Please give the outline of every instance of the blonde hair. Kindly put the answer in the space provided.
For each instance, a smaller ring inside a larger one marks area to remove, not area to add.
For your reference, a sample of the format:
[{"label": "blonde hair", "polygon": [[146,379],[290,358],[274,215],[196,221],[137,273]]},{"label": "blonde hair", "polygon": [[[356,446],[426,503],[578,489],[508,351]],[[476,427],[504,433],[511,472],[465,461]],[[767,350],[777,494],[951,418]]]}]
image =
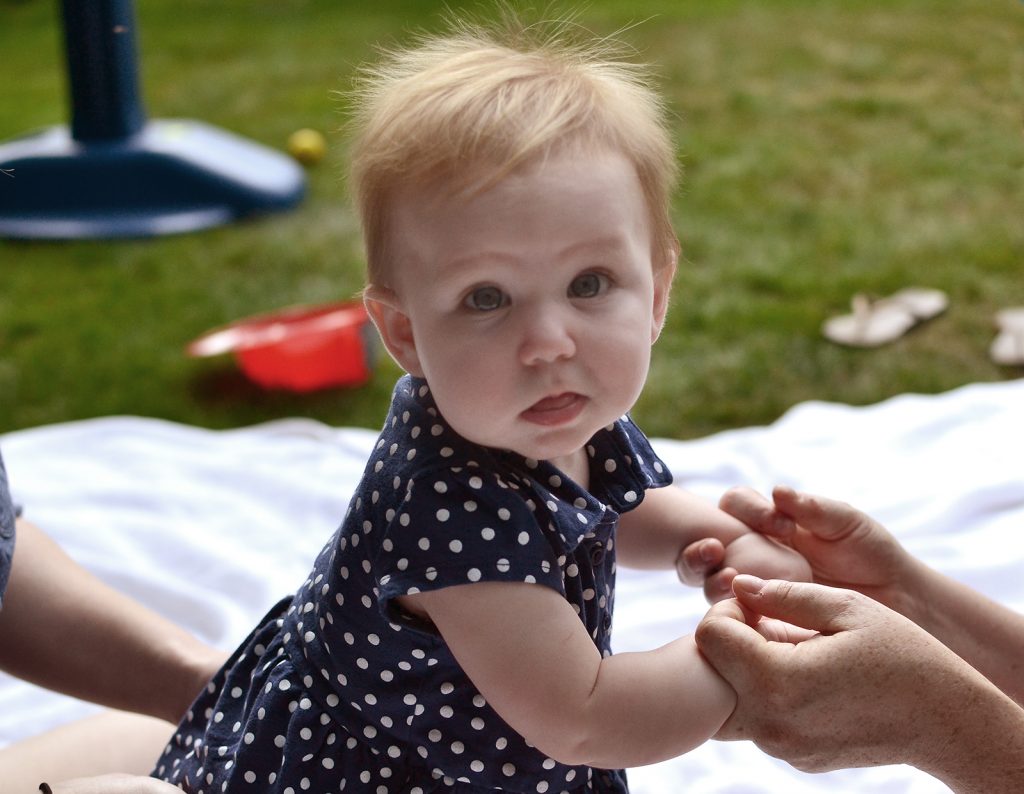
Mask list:
[{"label": "blonde hair", "polygon": [[635,167],[650,214],[654,268],[673,262],[679,246],[669,216],[670,197],[677,178],[676,162],[661,103],[642,67],[614,56],[619,45],[606,37],[585,45],[571,40],[576,29],[571,21],[527,26],[506,10],[496,25],[454,21],[446,34],[422,37],[412,48],[385,51],[381,62],[357,74],[350,183],[363,231],[370,283],[386,286],[389,232],[388,201],[399,184],[443,184],[454,193],[475,184],[492,184],[525,163],[566,146],[585,152],[606,149],[622,153]]}]

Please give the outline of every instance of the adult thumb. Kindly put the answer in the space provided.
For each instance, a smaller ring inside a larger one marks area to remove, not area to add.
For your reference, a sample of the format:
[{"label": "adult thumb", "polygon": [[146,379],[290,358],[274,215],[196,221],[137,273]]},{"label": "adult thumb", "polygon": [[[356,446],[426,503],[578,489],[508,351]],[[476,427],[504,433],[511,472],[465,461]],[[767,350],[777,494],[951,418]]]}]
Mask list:
[{"label": "adult thumb", "polygon": [[856,592],[812,583],[777,580],[765,581],[749,575],[738,575],[733,582],[733,589],[737,600],[742,607],[758,615],[779,620],[792,625],[826,634],[830,634],[856,627],[858,623],[854,617],[865,608],[864,601],[870,600]]}]

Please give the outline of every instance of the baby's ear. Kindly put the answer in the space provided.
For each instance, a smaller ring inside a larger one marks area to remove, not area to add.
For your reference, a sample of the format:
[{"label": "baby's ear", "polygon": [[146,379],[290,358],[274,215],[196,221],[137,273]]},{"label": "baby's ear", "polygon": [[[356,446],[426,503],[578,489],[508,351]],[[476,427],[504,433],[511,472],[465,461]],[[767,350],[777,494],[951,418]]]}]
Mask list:
[{"label": "baby's ear", "polygon": [[671,251],[668,260],[654,271],[654,294],[652,318],[651,343],[657,341],[663,327],[667,314],[672,285],[677,266],[677,256],[675,251]]},{"label": "baby's ear", "polygon": [[408,373],[417,377],[423,377],[410,319],[406,313],[398,296],[392,289],[375,285],[368,285],[363,292],[364,305],[386,348],[395,361]]}]

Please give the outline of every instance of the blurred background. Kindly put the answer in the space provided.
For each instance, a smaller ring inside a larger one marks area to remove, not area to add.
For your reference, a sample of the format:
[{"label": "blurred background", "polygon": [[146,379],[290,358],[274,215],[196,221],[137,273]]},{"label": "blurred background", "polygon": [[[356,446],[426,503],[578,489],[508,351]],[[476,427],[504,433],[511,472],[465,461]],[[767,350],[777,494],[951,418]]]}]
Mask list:
[{"label": "blurred background", "polygon": [[[673,208],[684,254],[667,327],[656,348],[648,387],[633,415],[652,436],[691,438],[730,428],[770,423],[794,404],[811,398],[865,405],[902,392],[939,392],[970,382],[1021,377],[1023,370],[992,365],[987,353],[998,308],[1024,304],[1024,184],[1024,3],[1011,0],[592,0],[580,11],[580,21],[600,35],[626,27],[638,59],[653,64],[671,108],[684,179]],[[373,57],[374,45],[405,41],[415,29],[439,27],[443,8],[484,10],[486,3],[424,0],[138,0],[135,5],[141,96],[149,118],[196,118],[283,151],[290,133],[308,127],[326,135],[326,155],[307,170],[308,196],[296,210],[191,234],[121,241],[31,242],[0,240],[0,432],[102,415],[138,414],[220,429],[289,416],[311,417],[333,425],[379,426],[398,370],[382,355],[367,386],[302,394],[262,389],[245,378],[231,358],[192,359],[183,352],[188,342],[214,326],[282,307],[350,298],[362,287],[362,254],[345,184],[344,93],[354,67]],[[0,141],[69,120],[59,5],[48,0],[0,0]],[[893,344],[873,351],[839,348],[821,337],[822,320],[848,311],[853,293],[884,296],[906,286],[938,287],[949,293],[950,309]]]}]

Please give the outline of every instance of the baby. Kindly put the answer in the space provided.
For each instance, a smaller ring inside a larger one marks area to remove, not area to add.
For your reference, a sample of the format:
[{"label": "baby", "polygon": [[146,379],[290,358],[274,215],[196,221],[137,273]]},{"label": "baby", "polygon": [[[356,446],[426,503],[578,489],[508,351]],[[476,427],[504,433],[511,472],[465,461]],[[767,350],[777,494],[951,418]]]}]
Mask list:
[{"label": "baby", "polygon": [[735,693],[701,658],[690,635],[650,652],[612,656],[610,644],[616,565],[672,568],[683,547],[708,536],[726,543],[728,566],[765,577],[808,579],[805,560],[678,488],[628,413],[640,393],[665,315],[679,248],[668,217],[675,161],[658,100],[635,67],[608,59],[606,42],[593,49],[564,43],[565,28],[545,36],[531,28],[499,33],[459,23],[451,32],[390,55],[362,77],[352,176],[368,252],[367,308],[389,352],[408,374],[398,381],[384,427],[341,528],[330,538],[298,592],[273,608],[199,697],[159,761],[155,775],[192,792],[561,792],[626,792],[625,768],[684,753],[713,736],[734,709]]}]

